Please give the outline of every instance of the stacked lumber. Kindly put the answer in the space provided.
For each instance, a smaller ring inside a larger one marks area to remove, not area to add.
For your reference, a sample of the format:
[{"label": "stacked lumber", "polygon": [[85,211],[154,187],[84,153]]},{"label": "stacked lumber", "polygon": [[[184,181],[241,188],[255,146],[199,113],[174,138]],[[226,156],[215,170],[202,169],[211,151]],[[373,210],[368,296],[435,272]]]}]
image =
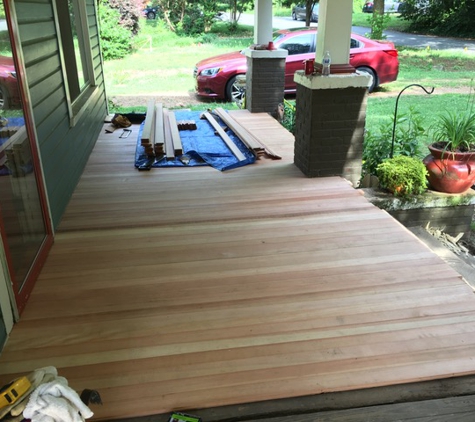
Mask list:
[{"label": "stacked lumber", "polygon": [[164,156],[169,160],[173,160],[175,157],[183,154],[183,149],[175,114],[164,107],[161,103],[156,104],[153,99],[148,102],[146,115],[140,141],[145,150],[146,155],[150,158],[158,157],[160,158]]},{"label": "stacked lumber", "polygon": [[239,161],[243,161],[247,158],[244,155],[232,140],[225,132],[224,130],[215,119],[209,112],[203,113],[203,117],[210,123],[217,133],[223,140],[231,151]]},{"label": "stacked lumber", "polygon": [[154,149],[154,141],[155,119],[155,102],[152,100],[150,100],[147,105],[147,110],[141,137],[141,145],[144,147],[146,155],[151,158],[155,156]]},{"label": "stacked lumber", "polygon": [[231,129],[234,133],[249,149],[258,158],[264,155],[266,155],[274,159],[281,159],[281,157],[275,153],[261,142],[222,108],[216,108],[215,111],[216,115],[224,122],[229,129]]},{"label": "stacked lumber", "polygon": [[10,137],[20,130],[20,126],[12,126],[8,127],[2,127],[0,130],[0,138],[6,138]]},{"label": "stacked lumber", "polygon": [[181,120],[176,122],[179,130],[197,130],[197,128],[196,121],[192,120]]}]

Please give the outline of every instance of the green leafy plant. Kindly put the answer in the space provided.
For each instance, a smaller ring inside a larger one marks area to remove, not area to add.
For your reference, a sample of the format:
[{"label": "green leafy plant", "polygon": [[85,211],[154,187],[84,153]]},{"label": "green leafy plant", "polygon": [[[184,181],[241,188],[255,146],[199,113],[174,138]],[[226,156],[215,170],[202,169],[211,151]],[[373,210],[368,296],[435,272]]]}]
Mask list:
[{"label": "green leafy plant", "polygon": [[459,114],[451,111],[447,111],[446,114],[440,115],[438,119],[431,129],[433,133],[434,142],[444,150],[452,152],[462,152],[475,151],[475,112],[468,112],[463,114]]},{"label": "green leafy plant", "polygon": [[470,89],[467,106],[464,112],[460,113],[452,110],[447,110],[444,114],[440,114],[430,129],[435,147],[450,152],[475,152],[475,96],[473,92],[473,79],[470,85]]},{"label": "green leafy plant", "polygon": [[286,129],[292,133],[295,133],[295,121],[296,109],[295,104],[284,99],[283,107],[284,109],[284,114],[281,123]]},{"label": "green leafy plant", "polygon": [[425,166],[420,159],[401,155],[386,160],[378,165],[376,173],[381,187],[390,191],[396,196],[404,197],[412,195],[422,194],[427,188],[428,183],[427,178],[428,173]]},{"label": "green leafy plant", "polygon": [[384,28],[385,30],[390,19],[390,18],[388,13],[378,14],[373,12],[368,18],[368,22],[371,28],[371,33],[365,35],[370,39],[381,40],[385,39],[387,37],[383,34]]},{"label": "green leafy plant", "polygon": [[[420,112],[412,105],[407,112],[399,114],[396,120],[396,127],[393,156],[400,155],[418,157],[422,158],[423,154],[422,150],[425,144],[426,132],[424,125],[424,118]],[[379,131],[367,130],[365,134],[363,154],[363,175],[368,174],[375,175],[377,167],[386,159],[390,157],[391,153],[392,135],[394,124],[394,117],[388,122],[380,123]]]}]

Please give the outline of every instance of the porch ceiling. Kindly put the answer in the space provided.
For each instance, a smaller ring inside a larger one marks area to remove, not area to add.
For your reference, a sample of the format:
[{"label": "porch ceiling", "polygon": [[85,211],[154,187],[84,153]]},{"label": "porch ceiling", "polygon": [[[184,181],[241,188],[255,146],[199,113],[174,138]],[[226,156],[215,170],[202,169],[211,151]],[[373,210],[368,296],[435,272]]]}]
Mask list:
[{"label": "porch ceiling", "polygon": [[265,136],[268,147],[284,157],[279,162],[261,158],[256,164],[223,173],[209,168],[172,168],[138,172],[133,166],[137,126],[129,138],[120,140],[117,133],[101,135],[57,233],[54,245],[20,322],[15,327],[0,360],[0,383],[48,364],[56,366],[74,389],[92,388],[100,391],[105,405],[93,408],[97,419],[123,418],[164,412],[405,383],[474,373],[475,301],[473,293],[460,276],[389,215],[368,203],[366,199],[341,178],[307,179],[293,164],[293,137],[268,115],[238,113],[234,116],[245,121],[248,128]]}]

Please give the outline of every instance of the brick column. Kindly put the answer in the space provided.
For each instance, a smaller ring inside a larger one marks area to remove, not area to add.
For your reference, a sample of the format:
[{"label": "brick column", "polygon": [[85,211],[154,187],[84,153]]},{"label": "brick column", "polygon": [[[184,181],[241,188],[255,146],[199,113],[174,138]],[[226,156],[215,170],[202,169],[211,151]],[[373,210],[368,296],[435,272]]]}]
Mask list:
[{"label": "brick column", "polygon": [[361,175],[363,143],[366,113],[368,77],[357,73],[325,76],[315,75],[305,75],[300,71],[295,76],[297,86],[294,161],[295,165],[308,177],[342,176],[351,182],[354,186],[358,185]]},{"label": "brick column", "polygon": [[287,50],[252,50],[250,49],[246,51],[247,61],[246,86],[246,108],[251,112],[267,112],[274,114],[279,103],[283,103],[284,95],[285,69],[285,59],[288,53]]}]

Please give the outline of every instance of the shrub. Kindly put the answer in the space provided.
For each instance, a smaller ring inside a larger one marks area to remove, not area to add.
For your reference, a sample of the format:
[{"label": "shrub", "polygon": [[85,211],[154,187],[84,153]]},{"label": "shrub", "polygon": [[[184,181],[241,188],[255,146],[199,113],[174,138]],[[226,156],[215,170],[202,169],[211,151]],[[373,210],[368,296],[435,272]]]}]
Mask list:
[{"label": "shrub", "polygon": [[143,7],[143,0],[108,0],[109,6],[114,9],[118,10],[120,14],[119,24],[123,27],[130,31],[134,35],[138,33],[140,28],[139,25],[139,20],[141,16]]},{"label": "shrub", "polygon": [[427,176],[428,174],[425,166],[421,160],[417,158],[400,155],[386,160],[377,166],[377,174],[381,188],[391,191],[396,196],[405,196],[421,194],[426,190],[428,185]]},{"label": "shrub", "polygon": [[118,24],[120,17],[119,11],[110,8],[107,0],[101,0],[99,7],[100,33],[103,56],[104,60],[117,59],[122,58],[129,54],[132,48],[132,37],[131,32]]},{"label": "shrub", "polygon": [[188,8],[182,22],[177,24],[177,33],[182,33],[186,35],[197,35],[205,32],[205,20],[203,14],[199,8],[194,7],[192,8]]},{"label": "shrub", "polygon": [[[426,130],[423,125],[423,117],[414,107],[410,107],[407,113],[401,113],[397,116],[393,156],[400,155],[422,157],[422,148],[425,144]],[[394,123],[394,117],[389,122],[381,124],[379,131],[367,130],[365,134],[363,154],[363,175],[368,174],[375,175],[378,165],[391,156],[392,135]]]}]

